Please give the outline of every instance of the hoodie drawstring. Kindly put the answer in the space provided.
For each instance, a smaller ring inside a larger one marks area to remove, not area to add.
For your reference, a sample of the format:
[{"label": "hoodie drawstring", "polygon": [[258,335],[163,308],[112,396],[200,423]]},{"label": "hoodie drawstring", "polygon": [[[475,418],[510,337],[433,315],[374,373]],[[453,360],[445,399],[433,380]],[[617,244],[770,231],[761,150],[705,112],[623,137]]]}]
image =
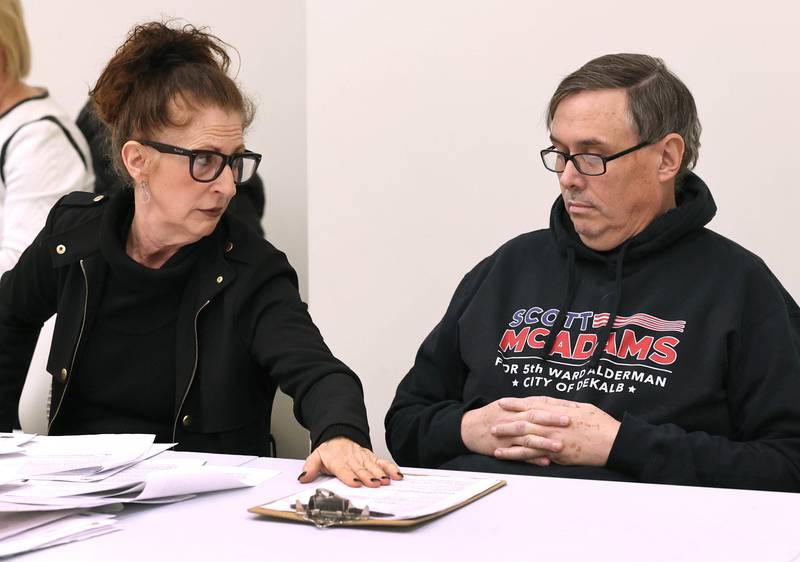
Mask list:
[{"label": "hoodie drawstring", "polygon": [[576,273],[575,258],[575,249],[571,246],[567,247],[568,269],[567,289],[565,298],[550,332],[545,341],[543,348],[542,357],[546,363],[554,345],[557,335],[562,329],[566,321],[567,312],[572,304],[577,288],[578,282]]},{"label": "hoodie drawstring", "polygon": [[616,283],[615,299],[607,323],[598,333],[598,342],[589,363],[589,370],[598,368],[600,359],[605,349],[607,341],[617,317],[622,297],[622,288],[624,259],[628,246],[628,242],[622,246],[618,255],[616,267],[616,275],[615,279]]},{"label": "hoodie drawstring", "polygon": [[[566,295],[552,328],[544,343],[542,354],[542,358],[546,364],[554,347],[557,336],[563,328],[566,321],[567,312],[571,306],[577,290],[578,282],[575,260],[575,249],[570,245],[567,249],[568,267],[568,278]],[[615,278],[615,297],[607,323],[598,333],[597,345],[589,362],[589,369],[596,369],[603,353],[609,336],[617,317],[622,298],[624,258],[629,244],[625,243],[621,248],[617,258]]]}]

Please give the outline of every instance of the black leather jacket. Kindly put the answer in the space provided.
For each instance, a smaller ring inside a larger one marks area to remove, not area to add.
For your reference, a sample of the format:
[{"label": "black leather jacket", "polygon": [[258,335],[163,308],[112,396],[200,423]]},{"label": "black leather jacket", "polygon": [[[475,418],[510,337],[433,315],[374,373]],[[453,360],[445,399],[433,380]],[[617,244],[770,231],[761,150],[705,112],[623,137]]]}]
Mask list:
[{"label": "black leather jacket", "polygon": [[[204,244],[182,296],[177,319],[175,393],[173,437],[184,450],[267,455],[271,407],[277,385],[294,398],[294,415],[311,433],[313,447],[335,435],[344,435],[364,446],[370,445],[362,388],[357,376],[329,352],[298,294],[296,275],[283,254],[227,212],[211,235],[215,244]],[[71,371],[102,297],[100,290],[106,268],[97,244],[101,220],[110,197],[88,193],[73,193],[64,197],[52,210],[44,228],[16,265],[0,279],[0,431],[9,431],[16,418],[16,408],[41,324],[56,312],[57,318],[46,370],[53,376],[50,416],[50,434],[59,434],[59,413],[70,407],[69,382],[81,373]],[[113,197],[126,197],[133,201],[129,191]]]}]

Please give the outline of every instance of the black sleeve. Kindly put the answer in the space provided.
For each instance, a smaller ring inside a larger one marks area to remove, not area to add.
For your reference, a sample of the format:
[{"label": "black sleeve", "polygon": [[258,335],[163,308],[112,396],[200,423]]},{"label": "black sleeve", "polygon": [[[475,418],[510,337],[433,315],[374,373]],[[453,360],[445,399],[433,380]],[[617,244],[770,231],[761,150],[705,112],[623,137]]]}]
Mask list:
[{"label": "black sleeve", "polygon": [[[335,373],[319,379],[303,397],[301,405],[303,420],[321,420],[314,423],[325,429],[311,432],[312,450],[324,442],[334,437],[345,436],[363,447],[371,449],[363,395],[360,384],[356,385],[349,374]],[[355,417],[352,413],[359,413]]]},{"label": "black sleeve", "polygon": [[[280,261],[278,274],[269,276],[252,296],[241,321],[244,341],[249,341],[252,355],[282,390],[293,398],[295,418],[310,431],[313,448],[332,436],[343,435],[366,447],[371,448],[363,391],[359,378],[343,363],[333,356],[307,311],[307,305],[300,300],[295,273],[281,254],[272,261]],[[261,265],[260,270],[276,270],[275,263]]]},{"label": "black sleeve", "polygon": [[470,452],[465,446],[461,437],[461,420],[465,412],[479,406],[475,402],[463,403],[463,390],[467,373],[460,352],[458,325],[459,320],[481,282],[489,263],[487,258],[462,280],[443,318],[423,342],[417,354],[414,365],[399,385],[395,397],[385,418],[386,438],[387,445],[395,461],[402,465],[436,468],[447,461]]},{"label": "black sleeve", "polygon": [[56,206],[50,215],[44,228],[21,256],[15,267],[4,274],[0,280],[0,431],[10,431],[17,422],[18,403],[41,327],[56,311],[56,278],[50,257],[44,242],[48,234]]},{"label": "black sleeve", "polygon": [[729,438],[700,431],[688,431],[673,424],[652,424],[636,416],[625,414],[608,460],[608,467],[619,470],[646,482],[800,492],[800,311],[792,299],[770,274],[750,285],[741,329],[729,335],[729,361],[726,385],[729,413],[735,433]]}]

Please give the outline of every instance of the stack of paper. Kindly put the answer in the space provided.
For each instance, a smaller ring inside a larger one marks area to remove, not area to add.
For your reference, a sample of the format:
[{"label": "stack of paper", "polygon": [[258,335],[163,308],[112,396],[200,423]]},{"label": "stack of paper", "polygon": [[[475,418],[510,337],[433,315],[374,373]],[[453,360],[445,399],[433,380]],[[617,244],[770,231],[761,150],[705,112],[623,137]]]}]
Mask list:
[{"label": "stack of paper", "polygon": [[114,525],[113,515],[107,514],[82,512],[78,510],[62,510],[64,511],[12,514],[0,513],[0,557],[10,556],[37,549],[49,547],[101,535],[119,529]]},{"label": "stack of paper", "polygon": [[152,458],[175,444],[153,444],[154,435],[96,435],[41,437],[19,434],[0,434],[0,557],[108,533],[119,529],[113,514],[125,503],[168,503],[188,499],[198,493],[257,485],[279,473],[271,470],[230,467],[206,466],[203,459],[170,459]]},{"label": "stack of paper", "polygon": [[23,451],[21,445],[28,443],[34,439],[36,435],[20,433],[0,433],[0,455],[7,454],[19,453]]}]

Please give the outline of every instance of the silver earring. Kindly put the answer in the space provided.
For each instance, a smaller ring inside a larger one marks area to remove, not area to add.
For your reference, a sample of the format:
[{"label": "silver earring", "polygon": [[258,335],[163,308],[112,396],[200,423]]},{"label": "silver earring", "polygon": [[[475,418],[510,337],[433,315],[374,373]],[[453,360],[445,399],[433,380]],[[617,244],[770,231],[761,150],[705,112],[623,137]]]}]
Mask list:
[{"label": "silver earring", "polygon": [[148,189],[148,185],[146,180],[142,180],[140,184],[141,194],[141,199],[144,204],[150,201],[151,197]]}]

